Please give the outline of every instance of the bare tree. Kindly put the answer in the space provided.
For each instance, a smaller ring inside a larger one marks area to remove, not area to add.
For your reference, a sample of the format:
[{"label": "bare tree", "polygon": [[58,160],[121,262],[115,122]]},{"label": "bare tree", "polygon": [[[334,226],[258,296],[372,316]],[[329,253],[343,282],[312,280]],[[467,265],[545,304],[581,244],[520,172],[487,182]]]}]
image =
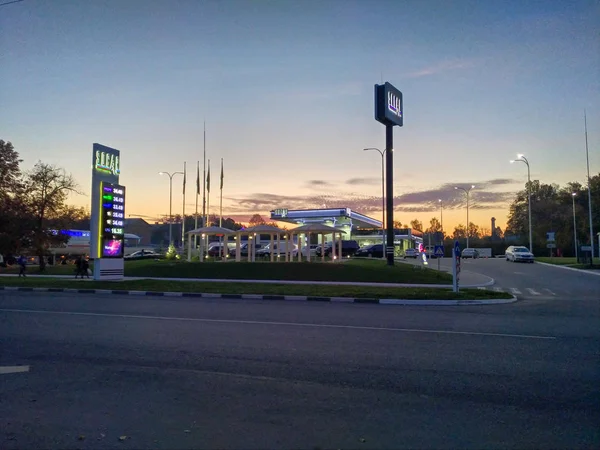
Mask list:
[{"label": "bare tree", "polygon": [[25,180],[26,188],[26,202],[31,218],[30,230],[31,234],[31,244],[40,260],[40,270],[44,271],[45,265],[43,257],[48,246],[64,238],[60,233],[56,233],[47,226],[51,220],[54,225],[60,225],[62,219],[69,216],[69,207],[66,203],[67,198],[70,193],[80,193],[75,179],[63,169],[56,166],[39,161],[27,175]]}]

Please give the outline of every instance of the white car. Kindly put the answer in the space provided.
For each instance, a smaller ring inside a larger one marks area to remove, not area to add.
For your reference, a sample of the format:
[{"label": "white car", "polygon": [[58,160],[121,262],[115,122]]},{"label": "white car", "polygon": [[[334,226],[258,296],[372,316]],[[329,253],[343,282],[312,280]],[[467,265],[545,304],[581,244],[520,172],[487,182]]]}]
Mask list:
[{"label": "white car", "polygon": [[522,246],[511,246],[506,249],[505,255],[506,261],[519,262],[523,262],[534,263],[534,255],[526,247]]},{"label": "white car", "polygon": [[[316,255],[316,250],[318,246],[317,244],[312,244],[309,246],[304,246],[302,249],[302,256],[307,257],[309,256],[309,252],[311,257],[315,257]],[[292,255],[293,257],[297,257],[298,253],[298,249],[297,248],[292,251]]]},{"label": "white car", "polygon": [[405,250],[404,258],[415,258],[415,260],[418,256],[418,252],[419,253],[416,249],[412,248],[409,248]]},{"label": "white car", "polygon": [[465,248],[464,250],[463,248],[461,255],[462,259],[466,259],[468,258],[475,259],[479,258],[479,253],[476,249],[472,248]]}]

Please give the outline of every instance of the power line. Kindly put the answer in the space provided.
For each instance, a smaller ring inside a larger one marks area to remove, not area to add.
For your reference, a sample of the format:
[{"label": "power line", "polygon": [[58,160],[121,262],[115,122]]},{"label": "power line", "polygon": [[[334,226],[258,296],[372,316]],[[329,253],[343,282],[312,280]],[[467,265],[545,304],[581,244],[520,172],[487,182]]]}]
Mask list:
[{"label": "power line", "polygon": [[0,6],[3,6],[16,3],[24,1],[25,0],[11,0],[13,1],[9,1],[4,3],[0,3]]}]

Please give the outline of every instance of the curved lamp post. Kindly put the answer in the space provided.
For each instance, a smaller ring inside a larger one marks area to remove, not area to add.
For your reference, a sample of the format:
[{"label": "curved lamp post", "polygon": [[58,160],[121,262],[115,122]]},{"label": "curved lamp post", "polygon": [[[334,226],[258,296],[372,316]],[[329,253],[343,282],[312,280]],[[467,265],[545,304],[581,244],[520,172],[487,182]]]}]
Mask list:
[{"label": "curved lamp post", "polygon": [[528,211],[529,233],[529,248],[530,252],[533,252],[532,241],[532,222],[531,199],[531,189],[530,170],[530,166],[528,161],[523,154],[518,154],[517,159],[509,161],[512,163],[517,162],[522,162],[527,165],[528,183],[527,185],[528,189]]},{"label": "curved lamp post", "polygon": [[469,194],[472,189],[475,188],[475,185],[471,185],[468,189],[461,187],[455,187],[455,190],[461,190],[465,192],[467,197],[467,217],[466,236],[466,248],[469,248]]},{"label": "curved lamp post", "polygon": [[[169,215],[169,245],[173,244],[172,243],[172,182],[173,176],[177,174],[182,174],[183,176],[183,172],[173,172],[172,174],[168,172],[161,171],[158,175],[167,175],[169,176],[170,184],[170,194]],[[182,239],[183,241],[183,237],[182,235]]]},{"label": "curved lamp post", "polygon": [[381,165],[382,199],[382,233],[383,253],[383,257],[386,258],[386,247],[385,224],[385,190],[384,167],[384,157],[386,152],[386,148],[383,151],[377,148],[366,148],[362,151],[376,151],[380,153],[381,157]]}]

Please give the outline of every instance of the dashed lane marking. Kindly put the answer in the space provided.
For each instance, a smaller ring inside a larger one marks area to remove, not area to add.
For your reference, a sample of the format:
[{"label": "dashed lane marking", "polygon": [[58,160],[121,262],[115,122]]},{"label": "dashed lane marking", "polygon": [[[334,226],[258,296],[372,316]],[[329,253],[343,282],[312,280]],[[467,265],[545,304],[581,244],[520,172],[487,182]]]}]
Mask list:
[{"label": "dashed lane marking", "polygon": [[30,366],[26,365],[22,366],[0,366],[0,374],[4,374],[19,373],[28,372],[30,368]]},{"label": "dashed lane marking", "polygon": [[527,288],[527,291],[532,295],[541,295],[540,292],[537,291],[531,288]]}]

